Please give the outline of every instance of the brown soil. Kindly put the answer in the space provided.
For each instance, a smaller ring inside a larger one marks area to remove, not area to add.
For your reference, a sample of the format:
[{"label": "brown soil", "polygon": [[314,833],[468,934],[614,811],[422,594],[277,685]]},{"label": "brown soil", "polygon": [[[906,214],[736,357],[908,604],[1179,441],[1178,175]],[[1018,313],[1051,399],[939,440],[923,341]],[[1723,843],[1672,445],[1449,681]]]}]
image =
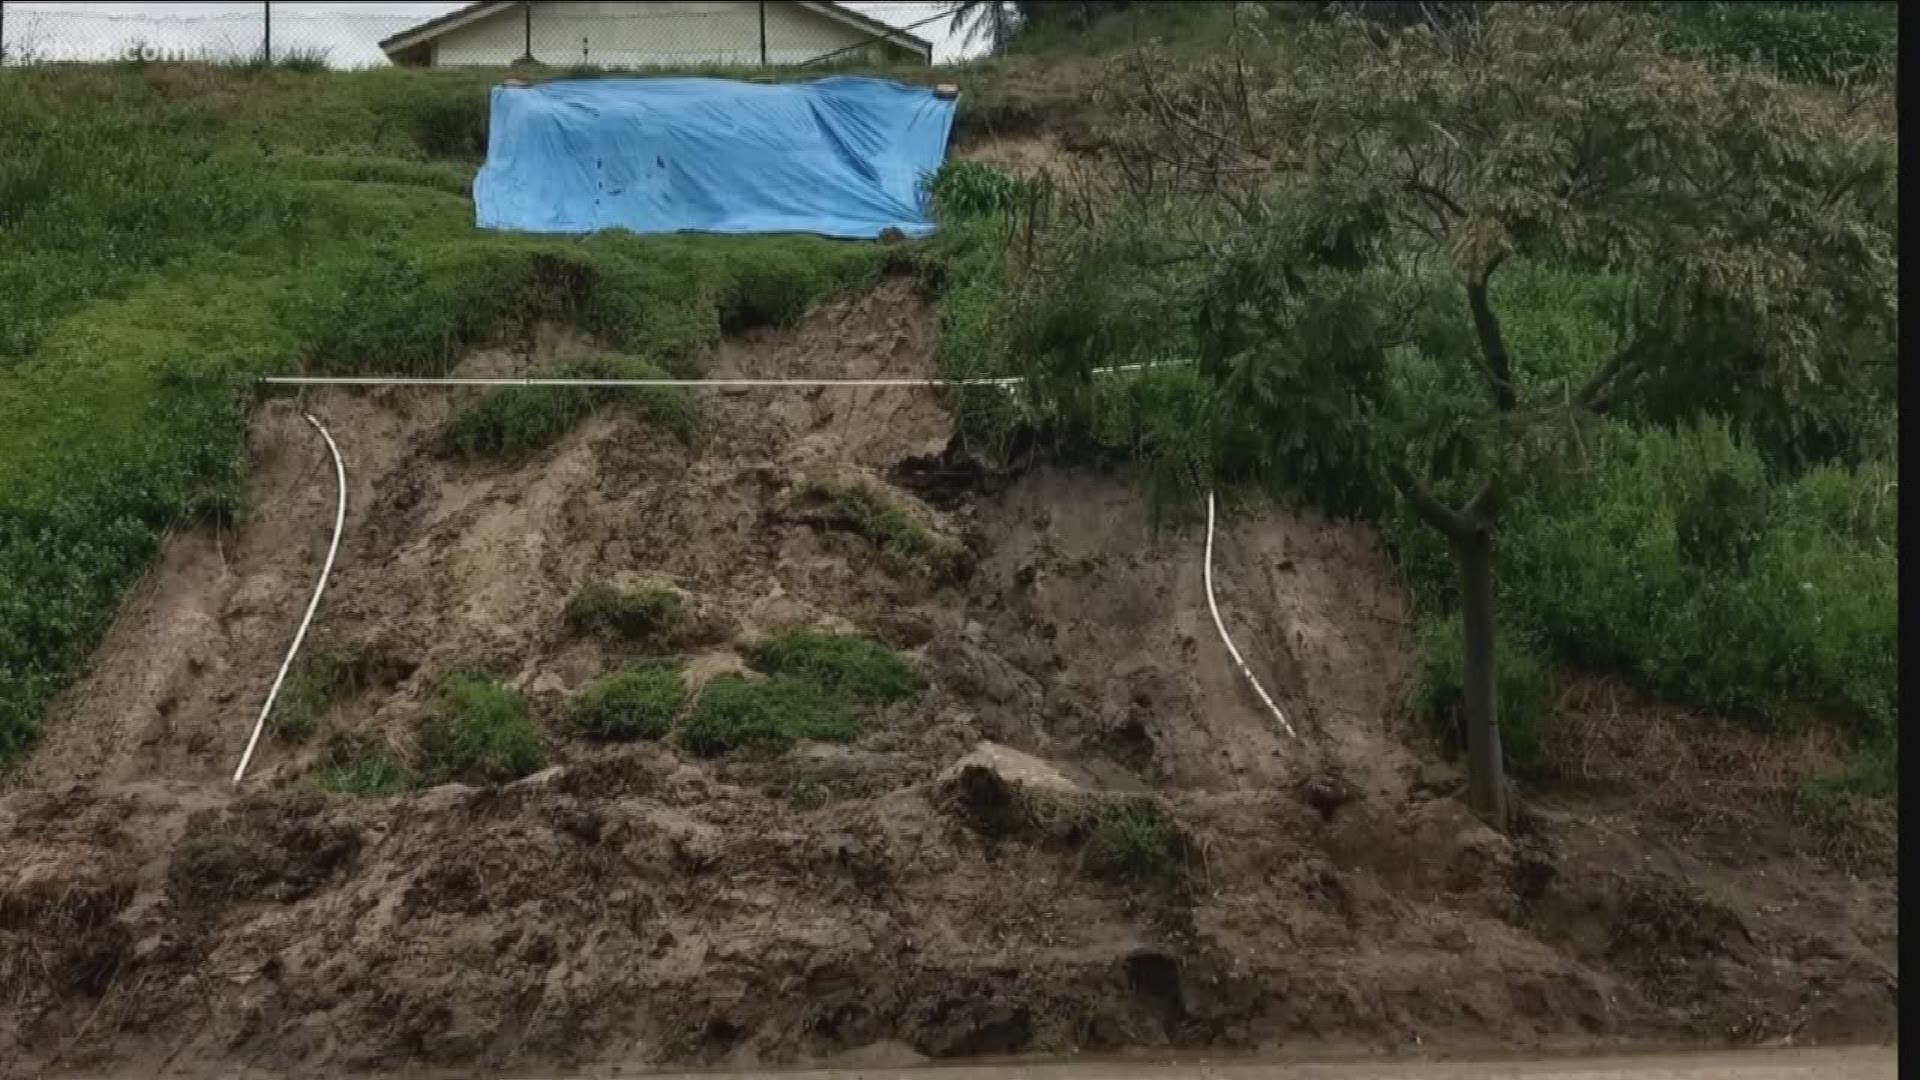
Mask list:
[{"label": "brown soil", "polygon": [[[938,397],[923,390],[748,391],[703,396],[697,445],[685,447],[621,410],[602,411],[533,462],[512,468],[447,461],[432,449],[450,399],[440,392],[314,393],[301,402],[329,425],[349,463],[349,530],[312,641],[358,649],[376,673],[322,722],[383,737],[403,753],[427,687],[457,662],[493,664],[544,711],[621,657],[565,629],[561,606],[588,579],[668,582],[744,636],[807,623],[862,628],[915,655],[932,688],[887,712],[851,747],[806,745],[772,760],[703,762],[664,745],[575,743],[550,727],[556,768],[502,788],[444,787],[376,800],[304,793],[315,749],[265,740],[242,794],[225,785],[323,556],[333,505],[329,458],[291,400],[262,406],[252,436],[255,510],[237,531],[177,534],[0,809],[0,1074],[466,1067],[729,1066],[1145,1047],[1405,1049],[1892,1038],[1897,1015],[1896,882],[1835,872],[1785,844],[1704,843],[1683,829],[1673,808],[1628,800],[1592,765],[1579,786],[1543,791],[1516,841],[1479,826],[1402,716],[1410,669],[1407,602],[1367,532],[1272,509],[1224,520],[1215,569],[1223,613],[1245,655],[1301,734],[1290,740],[1238,676],[1206,614],[1198,534],[1157,534],[1124,478],[1044,467],[926,505],[896,485],[895,497],[978,553],[968,576],[936,578],[788,510],[793,482],[823,472],[886,484],[947,446],[951,425]],[[983,739],[1010,745],[1107,788],[1152,792],[1178,829],[1178,862],[1130,878],[1096,871],[1083,847],[1051,837],[985,836],[957,816],[935,778]],[[931,375],[932,312],[898,280],[812,315],[802,327],[740,335],[709,358],[714,375]],[[689,656],[696,679],[740,664],[723,644]],[[513,370],[521,350],[476,355],[466,371]],[[531,352],[562,355],[591,343],[549,331]]]}]

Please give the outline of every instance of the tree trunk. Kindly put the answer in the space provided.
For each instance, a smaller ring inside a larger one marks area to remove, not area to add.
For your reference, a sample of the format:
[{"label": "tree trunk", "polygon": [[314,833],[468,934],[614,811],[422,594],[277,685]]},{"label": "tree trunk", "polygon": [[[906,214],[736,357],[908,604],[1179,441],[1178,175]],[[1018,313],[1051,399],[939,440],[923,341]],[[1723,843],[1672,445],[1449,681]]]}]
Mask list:
[{"label": "tree trunk", "polygon": [[1495,661],[1495,622],[1491,530],[1481,528],[1452,540],[1460,574],[1464,653],[1464,720],[1466,731],[1470,806],[1494,828],[1503,832],[1507,829],[1506,785],[1498,724]]}]

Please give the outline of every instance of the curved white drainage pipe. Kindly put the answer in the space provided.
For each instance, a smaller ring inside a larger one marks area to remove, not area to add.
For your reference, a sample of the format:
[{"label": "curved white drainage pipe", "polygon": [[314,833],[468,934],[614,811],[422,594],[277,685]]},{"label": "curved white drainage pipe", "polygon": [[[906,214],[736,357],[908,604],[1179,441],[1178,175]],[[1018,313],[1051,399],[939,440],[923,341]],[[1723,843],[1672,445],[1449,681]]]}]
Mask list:
[{"label": "curved white drainage pipe", "polygon": [[234,785],[239,785],[254,753],[268,716],[315,614],[336,557],[343,531],[347,494],[343,460],[335,442],[325,427],[310,413],[302,414],[324,438],[333,458],[338,495],[333,537],[312,596],[290,647],[273,682],[232,779]]},{"label": "curved white drainage pipe", "polygon": [[1297,734],[1283,713],[1257,680],[1228,635],[1216,602],[1213,584],[1212,560],[1215,526],[1215,495],[1210,488],[1208,495],[1208,510],[1204,573],[1206,594],[1213,621],[1221,639],[1241,672],[1290,737],[1297,738]]}]

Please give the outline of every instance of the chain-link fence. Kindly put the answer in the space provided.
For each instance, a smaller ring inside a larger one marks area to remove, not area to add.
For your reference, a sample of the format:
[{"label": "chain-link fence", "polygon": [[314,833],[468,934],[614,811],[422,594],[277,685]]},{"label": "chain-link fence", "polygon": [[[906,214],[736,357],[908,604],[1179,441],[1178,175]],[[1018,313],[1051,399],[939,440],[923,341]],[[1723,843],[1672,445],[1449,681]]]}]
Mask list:
[{"label": "chain-link fence", "polygon": [[333,2],[85,3],[50,0],[0,0],[0,63],[11,65],[66,62],[167,61],[286,64],[352,68],[398,63],[425,66],[501,66],[531,62],[559,68],[636,68],[703,65],[776,66],[828,63],[909,64],[931,62],[930,39],[941,38],[949,20],[939,2],[801,4],[786,0],[737,0],[733,2],[459,3],[355,3]]}]

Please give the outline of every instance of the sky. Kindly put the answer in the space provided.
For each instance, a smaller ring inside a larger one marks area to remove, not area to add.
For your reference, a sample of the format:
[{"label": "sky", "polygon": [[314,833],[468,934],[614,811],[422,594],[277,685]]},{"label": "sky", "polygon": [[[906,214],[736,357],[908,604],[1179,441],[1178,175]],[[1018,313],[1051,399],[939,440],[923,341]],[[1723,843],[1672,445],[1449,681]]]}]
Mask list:
[{"label": "sky", "polygon": [[[191,55],[232,56],[249,54],[260,47],[262,4],[255,2],[160,2],[79,2],[75,0],[4,0],[4,21],[0,23],[0,42],[10,60],[22,54],[47,59],[94,60],[119,58],[138,45]],[[465,6],[466,0],[404,0],[400,2],[343,2],[339,0],[274,0],[272,7],[275,50],[323,51],[331,65],[349,67],[385,64],[376,42],[429,18]],[[846,6],[900,28],[941,13],[939,2],[853,1]],[[935,44],[935,62],[946,62],[980,50],[978,45],[965,49],[943,17],[912,30]]]}]

